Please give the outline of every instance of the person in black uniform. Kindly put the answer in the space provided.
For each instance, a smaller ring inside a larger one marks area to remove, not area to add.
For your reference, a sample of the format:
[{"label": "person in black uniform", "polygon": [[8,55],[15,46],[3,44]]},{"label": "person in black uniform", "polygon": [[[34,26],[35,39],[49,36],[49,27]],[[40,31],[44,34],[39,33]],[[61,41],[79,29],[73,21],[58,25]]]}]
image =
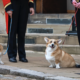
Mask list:
[{"label": "person in black uniform", "polygon": [[[77,32],[79,44],[80,46],[80,0],[71,0],[72,3],[75,8],[76,16],[76,20]],[[76,65],[77,68],[80,68],[80,65]]]},{"label": "person in black uniform", "polygon": [[[16,33],[18,37],[18,47],[19,61],[26,62],[28,62],[27,58],[26,60],[25,45],[25,35],[27,23],[29,11],[30,9],[31,15],[34,15],[33,0],[3,0],[3,3],[5,8],[6,14],[10,15],[8,17],[8,33],[7,31],[8,35],[9,35],[9,30],[11,18],[12,18],[12,24],[11,28],[10,37],[8,36],[8,42],[9,46],[8,53],[9,61],[12,62],[17,62],[16,57],[17,57],[17,53],[16,40]],[[7,17],[6,18],[7,20]]]},{"label": "person in black uniform", "polygon": [[80,0],[71,0],[72,3],[75,8],[75,13],[77,11],[76,15],[76,19],[77,31],[79,44],[80,46]]}]

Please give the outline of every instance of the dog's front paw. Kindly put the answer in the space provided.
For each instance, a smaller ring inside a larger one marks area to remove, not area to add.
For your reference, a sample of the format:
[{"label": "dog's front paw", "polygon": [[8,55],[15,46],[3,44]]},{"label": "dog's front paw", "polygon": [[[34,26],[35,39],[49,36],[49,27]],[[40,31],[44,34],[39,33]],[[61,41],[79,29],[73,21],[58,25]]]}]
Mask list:
[{"label": "dog's front paw", "polygon": [[3,65],[4,64],[1,60],[0,63],[1,64]]},{"label": "dog's front paw", "polygon": [[60,69],[60,68],[59,64],[56,64],[56,69]]},{"label": "dog's front paw", "polygon": [[58,67],[57,65],[56,69],[60,69],[59,65]]},{"label": "dog's front paw", "polygon": [[55,66],[51,65],[48,67],[52,68]]}]

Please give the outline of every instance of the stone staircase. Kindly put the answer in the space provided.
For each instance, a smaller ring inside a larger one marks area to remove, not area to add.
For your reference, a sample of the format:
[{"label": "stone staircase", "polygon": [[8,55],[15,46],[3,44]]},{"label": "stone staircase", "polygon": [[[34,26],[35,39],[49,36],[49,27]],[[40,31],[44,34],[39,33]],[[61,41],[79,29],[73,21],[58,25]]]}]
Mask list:
[{"label": "stone staircase", "polygon": [[[64,38],[65,40],[65,41],[64,45],[60,44],[60,48],[61,47],[63,48],[61,49],[71,54],[79,54],[80,52],[80,48],[78,44],[77,36],[67,36],[67,37],[63,34],[53,34],[55,35],[51,34],[34,34],[30,33],[28,34],[27,32],[25,39],[25,49],[27,50],[39,52],[44,52],[46,47],[46,42],[45,44],[44,37],[52,38],[59,39],[61,38],[64,42]],[[1,34],[0,37],[0,45],[1,43],[4,47],[5,50],[7,47],[7,43],[6,45],[7,41],[7,35]],[[65,39],[65,37],[66,37],[66,38]]]},{"label": "stone staircase", "polygon": [[74,14],[36,14],[32,16],[29,16],[27,29],[26,32],[29,33],[41,33],[42,30],[42,33],[46,33],[59,34],[65,34],[65,32],[69,29],[72,17]]},{"label": "stone staircase", "polygon": [[[29,49],[29,51],[44,52],[46,47],[46,44],[44,40],[44,37],[52,38],[53,40],[53,38],[56,39],[62,39],[64,41],[65,38],[65,42],[64,45],[60,44],[60,47],[62,47],[62,51],[63,50],[69,53],[70,54],[80,54],[80,48],[78,44],[78,41],[77,36],[66,36],[65,34],[67,30],[68,32],[69,26],[70,28],[70,23],[68,24],[64,24],[66,23],[60,24],[61,23],[57,24],[50,24],[46,23],[46,19],[54,19],[53,21],[57,19],[62,19],[64,22],[64,19],[69,19],[70,21],[73,14],[35,14],[34,16],[30,16],[28,20],[28,24],[26,32],[25,41],[25,48],[28,52]],[[6,34],[0,34],[0,43],[3,45],[4,49],[4,51],[7,47],[7,39],[8,39]]]}]

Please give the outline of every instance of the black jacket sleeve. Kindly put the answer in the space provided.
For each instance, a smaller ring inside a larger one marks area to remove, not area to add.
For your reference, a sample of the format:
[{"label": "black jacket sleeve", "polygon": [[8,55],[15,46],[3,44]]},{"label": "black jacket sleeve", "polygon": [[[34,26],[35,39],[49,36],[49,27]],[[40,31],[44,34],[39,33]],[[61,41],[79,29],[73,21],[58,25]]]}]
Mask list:
[{"label": "black jacket sleeve", "polygon": [[32,8],[34,7],[34,0],[29,0],[29,7]]}]

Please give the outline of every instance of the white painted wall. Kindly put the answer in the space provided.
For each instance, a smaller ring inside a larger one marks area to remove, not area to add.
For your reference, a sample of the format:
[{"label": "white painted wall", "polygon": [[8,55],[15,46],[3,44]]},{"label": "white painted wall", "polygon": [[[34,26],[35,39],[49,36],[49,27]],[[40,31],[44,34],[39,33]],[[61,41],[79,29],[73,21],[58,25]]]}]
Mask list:
[{"label": "white painted wall", "polygon": [[67,0],[67,10],[75,10],[74,6],[71,4],[71,0]]}]

